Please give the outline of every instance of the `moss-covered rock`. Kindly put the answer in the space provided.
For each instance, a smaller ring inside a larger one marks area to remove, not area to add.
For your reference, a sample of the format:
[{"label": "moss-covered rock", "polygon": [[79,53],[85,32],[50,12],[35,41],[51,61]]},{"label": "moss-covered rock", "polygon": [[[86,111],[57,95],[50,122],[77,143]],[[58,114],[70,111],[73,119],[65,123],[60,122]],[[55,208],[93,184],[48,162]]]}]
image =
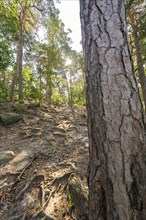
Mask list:
[{"label": "moss-covered rock", "polygon": [[21,103],[15,103],[13,107],[14,110],[19,113],[27,112],[26,105],[25,105]]},{"label": "moss-covered rock", "polygon": [[0,165],[4,165],[11,160],[14,156],[15,155],[13,151],[1,151],[0,154]]},{"label": "moss-covered rock", "polygon": [[[83,220],[87,220],[88,219],[87,215],[88,203],[88,191],[86,186],[80,178],[78,177],[73,176],[69,182],[68,185],[68,204],[70,208],[70,212],[71,211],[73,206],[76,210],[77,215],[77,219]],[[70,214],[72,214],[71,212]]]},{"label": "moss-covered rock", "polygon": [[21,114],[11,113],[12,112],[8,113],[2,114],[0,116],[0,123],[4,125],[9,125],[17,122],[23,118]]}]

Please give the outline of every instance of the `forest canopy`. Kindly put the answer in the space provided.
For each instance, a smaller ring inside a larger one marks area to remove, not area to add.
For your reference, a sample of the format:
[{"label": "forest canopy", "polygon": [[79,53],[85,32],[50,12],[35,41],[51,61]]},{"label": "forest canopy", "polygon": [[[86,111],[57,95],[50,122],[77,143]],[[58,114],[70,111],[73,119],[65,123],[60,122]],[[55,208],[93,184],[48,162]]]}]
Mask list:
[{"label": "forest canopy", "polygon": [[[78,52],[72,49],[71,45],[72,41],[70,37],[71,29],[66,30],[65,25],[59,16],[59,11],[56,7],[55,1],[51,0],[18,0],[8,1],[0,0],[0,17],[1,21],[0,28],[0,101],[17,101],[21,102],[28,101],[33,101],[38,103],[59,104],[71,104],[85,105],[84,65],[82,52]],[[143,1],[139,1],[127,0],[127,17],[129,36],[135,68],[136,76],[138,80],[142,99],[145,106],[146,103],[146,81],[145,77],[146,61],[146,48],[145,5]]]},{"label": "forest canopy", "polygon": [[71,45],[72,41],[70,37],[71,29],[65,29],[65,25],[59,17],[59,11],[55,6],[55,2],[45,0],[41,1],[37,0],[13,1],[5,1],[1,0],[0,9],[1,26],[0,29],[0,73],[0,101],[17,101],[21,102],[26,101],[33,101],[41,103],[46,102],[50,105],[53,104],[74,104],[85,105],[84,87],[84,80],[83,78],[84,72],[82,52],[78,53],[77,51],[73,50]]}]

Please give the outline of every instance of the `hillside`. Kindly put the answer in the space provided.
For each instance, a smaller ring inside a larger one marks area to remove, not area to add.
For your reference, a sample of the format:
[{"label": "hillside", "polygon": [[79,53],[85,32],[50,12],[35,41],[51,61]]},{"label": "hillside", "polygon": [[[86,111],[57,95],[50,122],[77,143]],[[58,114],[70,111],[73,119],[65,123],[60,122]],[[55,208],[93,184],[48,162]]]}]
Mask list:
[{"label": "hillside", "polygon": [[49,108],[44,105],[41,108],[34,104],[23,106],[8,104],[1,104],[0,120],[0,149],[1,153],[0,160],[0,219],[3,220],[52,219],[57,220],[66,219],[86,219],[87,209],[87,183],[86,178],[87,174],[88,154],[88,146],[87,129],[85,112],[83,109],[75,108],[73,113],[67,106],[59,107],[53,107]]}]

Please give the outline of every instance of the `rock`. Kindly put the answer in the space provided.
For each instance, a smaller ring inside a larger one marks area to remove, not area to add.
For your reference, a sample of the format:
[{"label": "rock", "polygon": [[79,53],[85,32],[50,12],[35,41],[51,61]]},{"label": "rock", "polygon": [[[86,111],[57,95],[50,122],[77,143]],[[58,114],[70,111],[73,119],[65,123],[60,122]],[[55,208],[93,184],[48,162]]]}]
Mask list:
[{"label": "rock", "polygon": [[11,113],[4,113],[6,114],[1,114],[0,117],[0,123],[4,125],[9,125],[17,122],[23,118],[21,114]]},{"label": "rock", "polygon": [[27,105],[27,109],[31,109],[36,110],[39,106],[39,104],[35,103],[31,103]]},{"label": "rock", "polygon": [[10,170],[14,172],[19,172],[25,168],[25,166],[27,166],[30,162],[32,160],[33,154],[30,154],[32,153],[24,150],[19,154],[11,161],[7,167],[7,170]]},{"label": "rock", "polygon": [[24,198],[24,200],[22,200],[19,204],[19,208],[18,206],[19,211],[21,208],[21,211],[26,211],[29,207],[31,209],[35,208],[35,201],[33,197],[32,198],[31,194],[27,193]]},{"label": "rock", "polygon": [[15,155],[13,151],[2,151],[0,154],[0,165],[4,165],[12,159]]},{"label": "rock", "polygon": [[68,190],[67,188],[68,194],[68,203],[70,207],[70,213],[73,206],[77,211],[78,218],[77,219],[87,220],[88,201],[88,193],[86,185],[82,180],[78,177],[73,176],[70,180],[68,184]]},{"label": "rock", "polygon": [[17,178],[19,175],[19,173],[6,173],[6,174],[1,176],[0,179],[1,179],[0,182],[0,192],[6,189],[15,182]]},{"label": "rock", "polygon": [[17,112],[22,113],[27,111],[26,108],[26,106],[24,104],[20,103],[16,103],[13,107],[13,109]]},{"label": "rock", "polygon": [[20,174],[21,171],[30,163],[33,158],[33,154],[27,151],[22,151],[22,152],[13,158],[9,163],[2,167],[1,171],[3,175],[0,176],[0,191],[4,191],[2,190],[6,189],[15,182],[17,178]]}]

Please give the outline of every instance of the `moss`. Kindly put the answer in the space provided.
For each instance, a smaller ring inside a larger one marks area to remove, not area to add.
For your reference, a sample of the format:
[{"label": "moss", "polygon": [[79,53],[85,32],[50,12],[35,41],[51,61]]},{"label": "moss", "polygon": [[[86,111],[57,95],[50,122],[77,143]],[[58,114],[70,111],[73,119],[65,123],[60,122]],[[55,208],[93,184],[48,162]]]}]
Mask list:
[{"label": "moss", "polygon": [[68,194],[68,205],[69,207],[75,204],[74,203],[73,197],[69,192]]},{"label": "moss", "polygon": [[26,112],[26,108],[24,104],[20,103],[16,103],[14,106],[14,110],[20,113]]},{"label": "moss", "polygon": [[13,113],[10,112],[10,113],[1,114],[0,117],[0,122],[4,125],[9,125],[17,122],[23,118],[22,115]]},{"label": "moss", "polygon": [[77,209],[76,210],[78,214],[78,217],[82,216],[84,220],[85,218],[86,220],[87,213],[88,201],[87,203],[88,198],[88,194],[87,189],[81,179],[78,177],[73,176],[70,180],[68,184],[68,202],[69,210],[73,209]]}]

